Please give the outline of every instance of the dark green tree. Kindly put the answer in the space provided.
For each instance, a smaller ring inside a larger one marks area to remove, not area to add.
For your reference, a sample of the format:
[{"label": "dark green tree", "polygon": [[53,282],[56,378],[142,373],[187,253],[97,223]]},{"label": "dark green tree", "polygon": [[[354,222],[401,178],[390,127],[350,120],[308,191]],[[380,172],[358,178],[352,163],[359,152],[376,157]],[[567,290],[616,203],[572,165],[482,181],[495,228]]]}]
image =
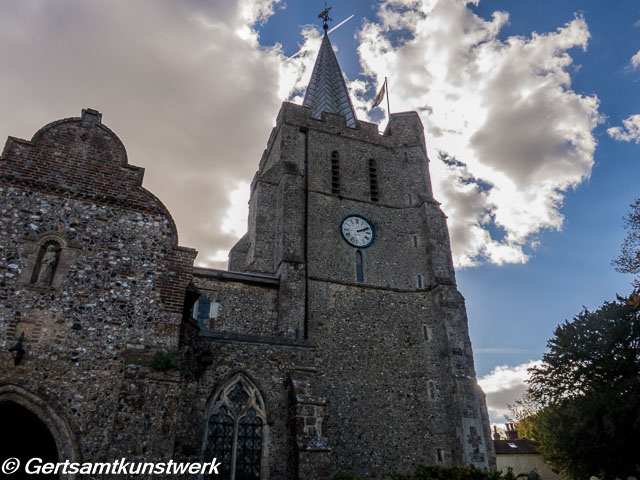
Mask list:
[{"label": "dark green tree", "polygon": [[[619,272],[640,275],[640,197],[630,205],[631,209],[629,213],[624,219],[624,224],[627,231],[627,235],[624,239],[620,254],[612,263]],[[640,279],[636,278],[633,282],[633,286],[635,291],[631,298],[632,302],[636,300],[635,298],[640,290]]]},{"label": "dark green tree", "polygon": [[626,478],[640,473],[640,312],[620,297],[617,302],[607,302],[594,312],[586,310],[558,326],[548,344],[549,351],[543,357],[543,365],[530,369],[528,396],[542,408],[528,418],[531,434],[546,462],[569,477],[576,479],[597,475],[600,479]]}]

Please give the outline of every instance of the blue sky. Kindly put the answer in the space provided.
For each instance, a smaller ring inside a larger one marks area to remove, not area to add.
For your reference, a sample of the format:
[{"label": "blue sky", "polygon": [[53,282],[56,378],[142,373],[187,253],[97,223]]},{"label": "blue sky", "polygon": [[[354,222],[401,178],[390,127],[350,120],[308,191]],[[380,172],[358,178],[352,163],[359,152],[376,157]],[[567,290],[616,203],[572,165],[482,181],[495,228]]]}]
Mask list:
[{"label": "blue sky", "polygon": [[[565,217],[560,230],[542,229],[537,235],[537,247],[528,250],[530,257],[526,263],[495,265],[486,262],[474,267],[459,269],[457,275],[459,286],[466,298],[478,376],[485,376],[498,365],[516,366],[541,358],[556,325],[577,313],[584,307],[595,309],[604,301],[629,293],[630,277],[616,272],[609,263],[617,255],[625,233],[620,219],[628,212],[628,206],[638,194],[637,181],[639,172],[637,144],[613,140],[605,130],[640,111],[639,73],[630,68],[630,59],[640,48],[640,28],[635,24],[640,18],[640,4],[633,1],[551,1],[484,0],[470,10],[488,20],[496,10],[509,12],[509,20],[497,37],[504,42],[511,36],[531,37],[532,33],[552,32],[578,16],[583,17],[591,35],[586,51],[576,47],[568,50],[574,62],[570,69],[572,89],[578,93],[599,97],[602,122],[592,131],[597,143],[591,176],[566,193],[559,212]],[[334,2],[331,13],[335,24],[353,14],[354,18],[332,34],[332,42],[338,49],[338,58],[345,73],[351,80],[361,73],[357,52],[358,40],[355,34],[364,20],[376,21],[376,2],[368,1]],[[290,2],[259,29],[261,44],[270,45],[279,42],[288,56],[295,53],[302,38],[297,34],[303,24],[315,21],[308,3]],[[316,10],[321,11],[322,2],[317,2]]]},{"label": "blue sky", "polygon": [[[637,1],[565,0],[480,0],[476,5],[459,0],[346,0],[330,2],[333,25],[354,14],[352,19],[330,35],[360,119],[386,123],[385,103],[370,113],[370,101],[388,75],[392,111],[418,110],[424,123],[435,195],[448,215],[460,290],[466,298],[476,365],[494,420],[502,421],[506,403],[522,393],[527,364],[540,359],[557,324],[579,312],[630,291],[631,277],[619,274],[610,265],[624,238],[622,219],[638,192],[640,115],[640,5]],[[30,137],[43,125],[60,118],[79,115],[82,107],[97,108],[128,149],[129,162],[145,168],[145,186],[161,198],[177,221],[181,244],[199,249],[198,264],[224,268],[228,250],[246,230],[248,187],[283,99],[300,103],[319,45],[321,0],[153,0],[93,2],[82,0],[3,0],[0,11],[0,136]],[[439,159],[445,154],[457,161],[446,164]]]}]

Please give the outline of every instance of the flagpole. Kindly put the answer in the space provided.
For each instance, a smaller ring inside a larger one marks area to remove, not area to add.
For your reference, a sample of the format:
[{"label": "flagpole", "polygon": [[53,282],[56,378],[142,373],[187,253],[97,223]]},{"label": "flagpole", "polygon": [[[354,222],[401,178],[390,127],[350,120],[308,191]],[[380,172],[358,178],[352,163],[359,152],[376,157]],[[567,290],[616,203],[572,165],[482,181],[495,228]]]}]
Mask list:
[{"label": "flagpole", "polygon": [[389,96],[388,86],[387,77],[385,77],[385,84],[387,101],[388,113],[389,118],[390,120],[391,111],[390,113]]}]

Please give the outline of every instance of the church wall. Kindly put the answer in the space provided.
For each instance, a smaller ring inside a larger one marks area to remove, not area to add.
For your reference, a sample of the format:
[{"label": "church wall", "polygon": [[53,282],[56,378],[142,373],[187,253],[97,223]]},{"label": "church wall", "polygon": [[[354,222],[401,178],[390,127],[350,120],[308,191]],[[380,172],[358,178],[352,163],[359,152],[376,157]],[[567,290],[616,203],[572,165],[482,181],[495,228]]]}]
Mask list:
[{"label": "church wall", "polygon": [[[180,399],[179,419],[176,423],[176,459],[192,461],[211,460],[202,458],[208,419],[214,407],[214,396],[235,374],[242,373],[258,388],[265,403],[267,420],[264,426],[263,449],[263,478],[274,480],[296,478],[298,466],[298,449],[295,433],[298,408],[311,409],[315,407],[299,407],[293,395],[291,383],[296,371],[312,369],[315,359],[314,347],[309,342],[281,331],[278,321],[282,285],[276,277],[260,277],[207,269],[196,269],[192,284],[200,294],[217,303],[217,317],[213,318],[209,326],[196,332],[187,348],[196,348],[196,358],[205,355],[212,360],[206,367],[201,364],[195,375],[184,377]],[[317,415],[308,414],[306,418],[317,422]]]},{"label": "church wall", "polygon": [[243,263],[239,264],[234,263],[229,265],[230,270],[259,272],[266,273],[273,273],[275,270],[274,264],[275,232],[273,229],[265,229],[260,227],[263,225],[270,225],[276,222],[275,213],[275,209],[265,209],[255,207],[258,205],[274,205],[277,201],[277,185],[273,185],[265,182],[259,182],[253,188],[249,209],[249,232],[250,246]]},{"label": "church wall", "polygon": [[426,464],[456,463],[460,461],[459,442],[452,421],[456,415],[452,408],[454,397],[451,381],[451,370],[447,361],[449,346],[439,308],[427,292],[394,292],[371,287],[360,287],[313,281],[310,288],[312,321],[309,334],[318,344],[319,363],[322,367],[321,389],[328,398],[327,433],[335,450],[333,472],[353,472],[377,478],[390,471],[408,471],[414,462]]},{"label": "church wall", "polygon": [[216,304],[214,311],[215,315],[205,327],[210,331],[255,335],[272,336],[277,334],[277,318],[278,290],[277,285],[266,286],[229,281],[223,281],[195,276],[192,284],[204,295]]},{"label": "church wall", "polygon": [[314,129],[310,135],[309,148],[310,154],[309,169],[309,190],[331,195],[331,154],[337,151],[339,159],[340,192],[337,196],[341,198],[367,202],[371,202],[370,181],[370,161],[374,159],[379,193],[376,204],[398,208],[414,206],[431,197],[426,169],[426,156],[421,144],[395,146],[391,144],[390,139],[380,135],[376,143],[346,136],[335,137],[332,133]]},{"label": "church wall", "polygon": [[[2,382],[16,383],[56,406],[77,428],[83,456],[96,460],[122,453],[141,455],[144,451],[160,453],[171,440],[167,435],[148,432],[150,426],[161,431],[166,422],[164,414],[167,399],[176,388],[177,379],[170,375],[154,373],[149,367],[156,349],[173,350],[177,348],[177,319],[161,313],[161,300],[157,283],[157,270],[162,268],[162,259],[172,248],[172,239],[166,237],[166,219],[138,212],[124,212],[118,209],[1,186],[4,207],[9,211],[21,211],[23,216],[2,216],[2,241],[5,265],[0,292],[0,328],[3,352],[15,344],[20,335],[24,333],[24,347],[27,352],[19,366],[14,366],[9,355],[4,355],[0,377]],[[69,240],[75,255],[58,290],[22,282],[33,242],[40,234],[50,231]],[[116,427],[121,421],[128,425],[124,430]]]},{"label": "church wall", "polygon": [[264,450],[263,478],[273,480],[282,480],[294,478],[295,460],[295,440],[291,435],[293,426],[290,420],[292,404],[289,382],[291,373],[299,367],[312,361],[313,348],[303,342],[290,342],[264,338],[260,339],[232,338],[205,333],[200,337],[199,348],[212,353],[213,363],[202,375],[199,381],[190,383],[182,392],[181,401],[184,406],[181,417],[177,423],[177,458],[194,459],[194,451],[198,459],[202,452],[205,433],[205,427],[214,393],[235,373],[242,372],[254,383],[259,390],[266,404],[267,422],[263,446]]},{"label": "church wall", "polygon": [[[309,200],[310,209],[313,220],[309,228],[309,273],[312,278],[332,280],[337,282],[356,283],[356,249],[345,242],[340,233],[341,221],[349,214],[361,214],[374,224],[375,238],[373,245],[360,250],[362,257],[364,282],[375,286],[408,289],[425,288],[436,283],[430,256],[426,254],[429,246],[427,240],[431,233],[425,226],[424,208],[394,208],[347,200],[340,200],[331,196],[311,193]],[[417,281],[421,274],[421,286]],[[332,252],[329,257],[325,252]]]},{"label": "church wall", "polygon": [[450,382],[454,391],[453,402],[456,406],[454,413],[454,423],[461,447],[460,458],[464,465],[495,468],[495,454],[490,435],[490,427],[484,394],[477,384],[470,338],[468,330],[468,322],[463,295],[452,285],[443,285],[434,290],[434,298],[440,306],[442,311],[441,321],[444,327],[449,347],[448,356],[448,361],[451,366],[451,373]]}]

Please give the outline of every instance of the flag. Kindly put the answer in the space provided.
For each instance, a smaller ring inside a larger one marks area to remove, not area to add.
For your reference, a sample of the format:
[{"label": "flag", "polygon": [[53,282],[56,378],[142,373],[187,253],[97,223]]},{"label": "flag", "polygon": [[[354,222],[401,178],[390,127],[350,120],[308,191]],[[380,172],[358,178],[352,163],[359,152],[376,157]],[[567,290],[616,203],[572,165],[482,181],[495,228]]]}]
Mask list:
[{"label": "flag", "polygon": [[386,85],[386,78],[385,81],[381,89],[376,96],[373,103],[372,108],[378,106],[383,100],[385,95]]}]

